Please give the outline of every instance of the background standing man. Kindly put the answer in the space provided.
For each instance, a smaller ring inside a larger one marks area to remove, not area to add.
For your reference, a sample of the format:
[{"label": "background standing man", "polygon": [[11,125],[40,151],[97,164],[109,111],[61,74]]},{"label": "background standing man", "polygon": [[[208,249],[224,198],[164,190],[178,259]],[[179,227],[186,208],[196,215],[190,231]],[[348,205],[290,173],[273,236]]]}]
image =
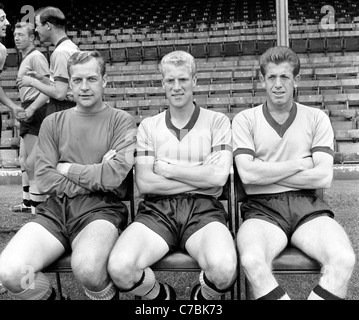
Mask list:
[{"label": "background standing man", "polygon": [[[35,17],[36,31],[42,43],[48,42],[55,46],[55,49],[51,55],[50,60],[50,80],[37,72],[28,72],[28,74],[18,78],[17,83],[20,89],[24,87],[32,87],[38,90],[42,93],[35,101],[26,108],[26,119],[32,117],[35,111],[43,106],[45,101],[50,98],[49,103],[47,104],[45,116],[55,112],[68,109],[75,105],[69,86],[69,76],[67,70],[67,62],[71,55],[79,50],[77,46],[67,37],[65,28],[66,22],[65,16],[60,9],[53,7],[47,7],[37,12]],[[46,195],[41,194],[37,189],[36,184],[30,183],[30,197],[37,200],[31,202],[34,207],[46,199]]]},{"label": "background standing man", "polygon": [[[44,104],[35,111],[31,117],[24,121],[20,121],[20,135],[21,139],[20,152],[20,163],[22,170],[23,193],[25,194],[30,185],[34,185],[34,177],[35,145],[41,124],[45,116],[46,112],[48,96],[40,95],[40,91],[32,87],[20,87],[19,91],[22,107],[25,111],[34,101]],[[40,75],[48,78],[50,74],[49,70],[49,66],[45,56],[38,50],[37,51],[34,44],[35,36],[35,28],[32,23],[20,22],[15,25],[14,36],[14,41],[17,48],[23,57],[18,72],[18,78],[21,78],[31,72],[35,72]],[[25,200],[19,205],[12,206],[12,211],[18,212],[31,211],[31,206],[34,214],[36,205],[30,205],[31,202],[38,202],[33,193],[29,204],[25,206]],[[19,112],[18,117],[21,120],[21,115]]]}]

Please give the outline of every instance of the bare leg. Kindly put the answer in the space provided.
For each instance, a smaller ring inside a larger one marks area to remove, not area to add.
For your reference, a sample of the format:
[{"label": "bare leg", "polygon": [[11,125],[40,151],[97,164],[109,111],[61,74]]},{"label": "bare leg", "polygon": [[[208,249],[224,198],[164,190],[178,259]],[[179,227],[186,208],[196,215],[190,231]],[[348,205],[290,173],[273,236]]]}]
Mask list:
[{"label": "bare leg", "polygon": [[86,226],[76,237],[72,243],[72,258],[71,263],[74,274],[78,281],[91,291],[100,291],[107,287],[111,281],[107,271],[108,258],[113,247],[118,237],[118,230],[113,224],[105,220],[95,220]]},{"label": "bare leg", "polygon": [[110,256],[108,268],[111,277],[116,285],[121,289],[130,289],[140,280],[143,274],[144,270],[160,259],[169,251],[169,247],[163,238],[153,231],[141,223],[135,222],[128,226],[119,238]]},{"label": "bare leg", "polygon": [[[254,298],[257,299],[267,294],[277,287],[278,283],[272,273],[271,268],[273,259],[287,246],[287,238],[285,234],[280,228],[273,224],[259,219],[249,219],[242,224],[238,232],[237,239],[237,244],[240,257],[240,261],[243,267],[246,276],[251,286]],[[283,299],[289,299],[288,295],[284,295]]]},{"label": "bare leg", "polygon": [[208,224],[193,234],[186,242],[186,249],[191,256],[197,261],[204,272],[208,280],[221,290],[228,289],[234,281],[236,277],[236,273],[237,259],[234,241],[227,227],[221,223],[217,222],[213,222]]},{"label": "bare leg", "polygon": [[32,285],[36,273],[40,271],[46,266],[57,259],[64,252],[64,248],[60,241],[39,224],[33,222],[29,222],[20,229],[11,240],[2,252],[0,256],[0,278],[3,283],[11,292],[16,293],[20,292]]},{"label": "bare leg", "polygon": [[[354,267],[355,261],[355,255],[347,235],[342,227],[333,219],[326,216],[320,216],[301,225],[294,233],[291,240],[292,244],[296,246],[313,258],[320,262],[323,266],[323,273],[319,283],[322,287],[331,293],[341,298],[346,297],[348,283]],[[312,292],[308,299],[316,299],[320,298],[316,294]]]}]

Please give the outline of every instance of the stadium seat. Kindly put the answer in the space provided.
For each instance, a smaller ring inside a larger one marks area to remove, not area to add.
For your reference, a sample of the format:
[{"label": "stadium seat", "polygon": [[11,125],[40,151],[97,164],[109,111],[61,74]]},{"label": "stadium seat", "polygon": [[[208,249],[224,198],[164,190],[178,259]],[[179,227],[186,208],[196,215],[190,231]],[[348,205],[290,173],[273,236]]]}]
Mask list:
[{"label": "stadium seat", "polygon": [[157,45],[153,45],[149,46],[145,45],[147,46],[143,46],[143,61],[149,61],[157,63],[159,59],[158,49]]},{"label": "stadium seat", "polygon": [[187,43],[189,42],[185,43],[184,44],[181,40],[175,41],[174,45],[175,49],[176,50],[180,50],[188,52],[190,52],[190,45]]},{"label": "stadium seat", "polygon": [[152,113],[158,113],[163,111],[166,109],[167,109],[168,102],[166,98],[161,98],[153,97],[155,98],[150,98],[143,100],[138,101],[139,114],[142,115],[144,110],[147,110],[156,111]]},{"label": "stadium seat", "polygon": [[326,50],[325,38],[312,38],[308,39],[308,47],[309,53],[322,53],[324,54]]},{"label": "stadium seat", "polygon": [[192,43],[190,47],[190,52],[194,58],[199,59],[207,59],[208,55],[207,50],[207,45],[204,43]]},{"label": "stadium seat", "polygon": [[198,85],[211,84],[211,72],[197,72],[196,77],[197,75],[197,83]]},{"label": "stadium seat", "polygon": [[[57,288],[59,294],[60,300],[66,300],[66,296],[64,294],[62,289],[61,278],[60,273],[72,273],[71,262],[71,252],[65,252],[61,257],[51,264],[43,269],[42,272],[47,273],[54,273],[56,278]],[[134,188],[134,171],[135,170],[131,169],[128,174],[123,183],[127,185],[127,190],[125,195],[122,200],[129,203],[129,217],[132,219],[135,213]]]},{"label": "stadium seat", "polygon": [[126,49],[125,47],[116,47],[116,44],[111,44],[110,48],[111,54],[111,59],[112,63],[121,62],[127,62],[127,58]]},{"label": "stadium seat", "polygon": [[142,62],[143,60],[143,50],[141,45],[137,45],[139,46],[128,46],[127,49],[127,62],[131,62],[135,61],[138,62]]},{"label": "stadium seat", "polygon": [[211,84],[227,84],[231,83],[233,75],[232,71],[213,71],[211,74]]},{"label": "stadium seat", "polygon": [[241,44],[241,53],[244,55],[254,55],[258,52],[257,51],[256,41],[242,41]]},{"label": "stadium seat", "polygon": [[327,37],[326,42],[327,42],[326,46],[327,52],[344,52],[343,38],[341,37]]},{"label": "stadium seat", "polygon": [[125,91],[126,87],[118,87],[112,88],[108,86],[104,88],[104,101],[112,101],[123,100],[125,97]]},{"label": "stadium seat", "polygon": [[203,98],[207,98],[209,96],[210,92],[210,84],[197,84],[194,88],[194,99]]},{"label": "stadium seat", "polygon": [[100,54],[104,59],[106,63],[110,63],[111,61],[111,52],[110,48],[108,44],[97,44],[95,47],[96,50],[99,51]]},{"label": "stadium seat", "polygon": [[[317,274],[321,272],[321,265],[316,261],[297,248],[292,246],[289,244],[274,260],[272,264],[272,272],[275,274]],[[240,226],[240,211],[239,207],[241,202],[245,200],[247,196],[240,178],[238,172],[235,162],[233,162],[234,174],[234,187],[235,229],[237,233]],[[250,287],[247,279],[245,276],[245,298],[250,299]],[[323,197],[323,190],[321,189],[316,192],[321,197]],[[241,286],[237,283],[237,289]]]},{"label": "stadium seat", "polygon": [[173,44],[169,45],[163,45],[159,44],[159,49],[158,47],[159,53],[159,59],[163,59],[161,58],[168,53],[172,52],[173,50],[174,52],[174,48]]},{"label": "stadium seat", "polygon": [[323,107],[323,96],[318,94],[313,94],[315,95],[298,95],[296,100],[297,102],[305,105],[314,107],[321,108]]},{"label": "stadium seat", "polygon": [[253,96],[254,91],[253,84],[252,82],[243,82],[241,83],[231,83],[230,86],[230,92],[231,96]]},{"label": "stadium seat", "polygon": [[257,52],[260,56],[261,55],[269,48],[274,46],[275,42],[274,40],[257,40]]},{"label": "stadium seat", "polygon": [[225,41],[223,44],[223,53],[224,57],[238,57],[240,54],[241,53],[239,41]]},{"label": "stadium seat", "polygon": [[290,42],[290,46],[292,50],[298,54],[304,54],[308,53],[308,39],[291,39]]},{"label": "stadium seat", "polygon": [[256,70],[252,69],[253,70],[235,70],[233,73],[233,77],[232,79],[234,83],[241,83],[245,82],[252,83],[254,79],[257,75]]},{"label": "stadium seat", "polygon": [[359,51],[359,37],[357,36],[355,37],[344,37],[344,51],[346,52],[350,52],[354,51],[355,52]]},{"label": "stadium seat", "polygon": [[146,91],[147,87],[126,87],[128,88],[124,88],[125,92],[124,100],[129,100],[136,99],[134,100],[144,99],[146,95]]},{"label": "stadium seat", "polygon": [[222,43],[220,42],[211,43],[213,42],[207,44],[208,52],[208,58],[219,58],[223,57],[223,52]]},{"label": "stadium seat", "polygon": [[337,72],[336,68],[328,67],[330,68],[323,67],[325,68],[320,67],[314,69],[314,74],[316,79],[319,80],[333,80],[337,79]]}]

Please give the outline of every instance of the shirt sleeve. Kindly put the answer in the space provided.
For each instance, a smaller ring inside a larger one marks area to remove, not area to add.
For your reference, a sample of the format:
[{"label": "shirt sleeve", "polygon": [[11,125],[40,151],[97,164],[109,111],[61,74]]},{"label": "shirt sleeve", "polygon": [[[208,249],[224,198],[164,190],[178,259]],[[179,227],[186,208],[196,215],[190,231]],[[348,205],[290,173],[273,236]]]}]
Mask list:
[{"label": "shirt sleeve", "polygon": [[212,131],[212,152],[217,151],[226,150],[232,152],[232,143],[231,126],[229,118],[225,115],[220,113],[217,113],[214,118],[213,126]]},{"label": "shirt sleeve", "polygon": [[135,120],[132,116],[124,112],[120,113],[116,113],[116,120],[113,126],[113,138],[111,142],[110,149],[116,150],[117,154],[113,159],[101,163],[84,165],[80,164],[72,164],[68,173],[68,178],[75,183],[91,191],[110,191],[119,194],[121,193],[120,186],[123,181],[134,164],[134,154],[136,139],[137,128]]},{"label": "shirt sleeve", "polygon": [[[142,120],[139,125],[137,134],[136,151],[136,161],[139,163],[143,163],[147,160],[144,159],[147,157],[155,158],[155,153],[153,139],[151,135],[149,130],[151,127],[151,120],[152,119],[149,118]],[[153,161],[149,162],[152,163]]]},{"label": "shirt sleeve", "polygon": [[54,115],[50,115],[44,119],[40,128],[36,147],[35,170],[35,182],[40,192],[51,195],[56,195],[60,197],[66,196],[70,198],[74,197],[78,195],[89,194],[90,190],[83,187],[73,182],[63,175],[59,173],[56,169],[60,156],[59,153],[58,144],[57,127]]},{"label": "shirt sleeve", "polygon": [[62,82],[67,83],[69,82],[69,77],[67,69],[67,62],[69,58],[69,54],[67,52],[63,51],[58,51],[60,52],[53,52],[52,55],[53,64],[52,67],[53,68],[52,73],[53,80]]},{"label": "shirt sleeve", "polygon": [[329,118],[322,110],[318,110],[316,116],[315,128],[311,152],[313,153],[318,151],[323,152],[330,153],[333,157],[334,153],[334,134],[332,126]]},{"label": "shirt sleeve", "polygon": [[239,112],[234,118],[232,122],[232,127],[233,149],[234,157],[239,154],[249,154],[255,157],[255,148],[254,143],[253,136],[251,132],[251,126],[249,118],[243,112]]},{"label": "shirt sleeve", "polygon": [[31,69],[35,71],[44,76],[49,76],[50,72],[48,63],[45,57],[42,53],[39,53],[39,54],[32,56],[31,63]]}]

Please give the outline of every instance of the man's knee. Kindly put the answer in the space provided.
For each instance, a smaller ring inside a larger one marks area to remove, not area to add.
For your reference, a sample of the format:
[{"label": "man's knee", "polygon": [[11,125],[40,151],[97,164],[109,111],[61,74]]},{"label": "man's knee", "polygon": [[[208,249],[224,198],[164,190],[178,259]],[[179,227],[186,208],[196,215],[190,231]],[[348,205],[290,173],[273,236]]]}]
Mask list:
[{"label": "man's knee", "polygon": [[234,253],[229,252],[221,255],[213,255],[207,259],[208,267],[206,273],[208,272],[208,276],[217,287],[221,289],[228,287],[234,280],[236,276],[237,268],[237,257],[234,250]]},{"label": "man's knee", "polygon": [[16,258],[10,259],[2,259],[0,256],[0,280],[6,288],[13,292],[18,292],[24,290],[28,286],[32,284],[35,274],[33,266],[25,265],[22,261],[18,261]]},{"label": "man's knee", "polygon": [[248,250],[240,254],[240,262],[246,275],[252,278],[256,278],[268,272],[270,272],[270,267],[262,256],[253,252],[249,250]]},{"label": "man's knee", "polygon": [[350,246],[349,248],[345,249],[338,250],[337,252],[333,252],[329,257],[327,267],[324,265],[325,270],[329,271],[331,266],[333,270],[336,274],[337,274],[341,275],[346,278],[351,274],[354,268],[356,261],[355,253],[354,252]]},{"label": "man's knee", "polygon": [[127,288],[133,284],[134,275],[138,269],[134,261],[129,257],[126,258],[126,255],[112,254],[111,253],[108,263],[107,269],[110,276],[116,284],[122,288]]},{"label": "man's knee", "polygon": [[79,261],[72,263],[72,269],[75,276],[78,280],[83,285],[91,290],[96,290],[96,288],[101,287],[104,281],[108,278],[107,274],[106,265],[103,263],[99,263],[94,261],[82,260],[84,261]]}]

